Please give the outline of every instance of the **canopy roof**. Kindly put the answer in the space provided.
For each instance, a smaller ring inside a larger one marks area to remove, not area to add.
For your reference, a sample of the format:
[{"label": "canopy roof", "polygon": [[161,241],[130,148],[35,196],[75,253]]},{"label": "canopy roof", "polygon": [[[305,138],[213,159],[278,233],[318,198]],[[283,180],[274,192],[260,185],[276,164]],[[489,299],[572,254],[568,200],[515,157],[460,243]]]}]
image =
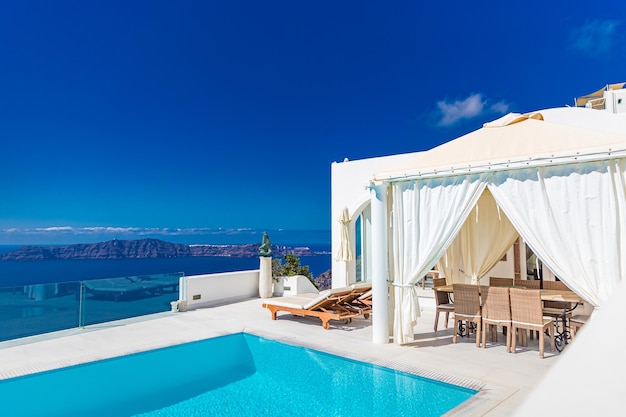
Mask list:
[{"label": "canopy roof", "polygon": [[[535,165],[551,164],[569,158],[573,160],[604,159],[617,154],[626,154],[626,133],[609,132],[544,121],[541,113],[518,114],[511,113],[493,122],[486,123],[484,127],[427,151],[418,153],[413,157],[374,175],[374,181],[396,180],[453,174],[458,173],[505,169]],[[570,109],[586,111],[585,109]],[[594,110],[587,110],[602,113]]]}]

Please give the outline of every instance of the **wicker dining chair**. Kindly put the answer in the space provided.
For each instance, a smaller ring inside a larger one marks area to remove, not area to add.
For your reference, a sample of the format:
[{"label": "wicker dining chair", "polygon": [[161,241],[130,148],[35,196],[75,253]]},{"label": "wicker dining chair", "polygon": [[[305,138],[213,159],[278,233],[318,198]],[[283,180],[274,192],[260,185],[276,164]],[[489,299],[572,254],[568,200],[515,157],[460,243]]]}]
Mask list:
[{"label": "wicker dining chair", "polygon": [[538,280],[514,279],[514,286],[516,287],[520,287],[528,289],[540,289],[541,287],[541,282],[542,281]]},{"label": "wicker dining chair", "polygon": [[511,349],[512,322],[511,324],[511,307],[509,295],[509,288],[503,287],[483,287],[481,292],[482,306],[482,340],[483,348],[486,348],[486,335],[489,329],[492,341],[497,342],[497,334],[498,326],[504,327],[506,336],[506,351],[510,353]]},{"label": "wicker dining chair", "polygon": [[577,314],[577,315],[572,316],[569,321],[570,323],[570,333],[572,338],[574,338],[579,330],[585,325],[590,317],[590,315]]},{"label": "wicker dining chair", "polygon": [[[555,349],[555,328],[553,319],[543,317],[541,294],[541,290],[531,289],[522,289],[510,288],[511,315],[512,323],[511,333],[514,335],[517,331],[521,332],[527,330],[538,331],[539,335],[539,354],[540,358],[544,358],[544,334],[547,329],[550,337],[550,345],[553,352]],[[512,352],[516,353],[516,338],[512,336]]]},{"label": "wicker dining chair", "polygon": [[512,287],[514,283],[514,282],[513,278],[489,277],[489,286],[494,287]]},{"label": "wicker dining chair", "polygon": [[436,310],[434,326],[434,331],[437,332],[438,328],[439,317],[441,313],[445,313],[444,327],[448,329],[449,317],[450,313],[454,313],[454,305],[450,299],[449,293],[444,291],[437,291],[435,287],[446,286],[446,278],[433,278],[433,289],[435,294]]},{"label": "wicker dining chair", "polygon": [[[468,334],[470,330],[470,323],[476,323],[476,346],[480,348],[482,320],[480,297],[480,291],[479,286],[470,284],[453,284],[454,314],[454,318],[455,328],[460,324],[461,326],[465,322]],[[457,343],[457,335],[458,331],[455,329],[453,335],[453,343]]]}]

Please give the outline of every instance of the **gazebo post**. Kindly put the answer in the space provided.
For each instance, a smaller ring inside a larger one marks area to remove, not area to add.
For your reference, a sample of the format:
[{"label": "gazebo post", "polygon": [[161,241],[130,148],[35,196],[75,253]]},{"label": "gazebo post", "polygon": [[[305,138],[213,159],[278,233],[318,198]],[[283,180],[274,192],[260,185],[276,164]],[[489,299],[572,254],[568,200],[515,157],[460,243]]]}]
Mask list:
[{"label": "gazebo post", "polygon": [[387,280],[388,276],[387,265],[387,230],[386,226],[387,212],[387,183],[377,185],[373,185],[370,190],[371,197],[372,243],[372,285],[373,303],[372,326],[373,343],[380,344],[384,344],[389,343],[388,296],[388,287]]}]

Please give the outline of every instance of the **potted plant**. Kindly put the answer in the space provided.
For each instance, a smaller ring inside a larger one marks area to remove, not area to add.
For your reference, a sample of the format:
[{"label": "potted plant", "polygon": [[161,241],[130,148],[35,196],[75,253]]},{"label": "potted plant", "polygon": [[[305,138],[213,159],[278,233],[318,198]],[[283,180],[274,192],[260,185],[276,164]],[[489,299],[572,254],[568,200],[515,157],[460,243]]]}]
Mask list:
[{"label": "potted plant", "polygon": [[305,276],[314,284],[316,288],[319,288],[318,284],[312,279],[312,275],[308,266],[300,266],[300,258],[292,254],[285,254],[283,257],[284,263],[279,259],[272,259],[272,278],[274,282],[274,296],[282,296],[284,293],[284,281],[285,277],[299,275]]}]

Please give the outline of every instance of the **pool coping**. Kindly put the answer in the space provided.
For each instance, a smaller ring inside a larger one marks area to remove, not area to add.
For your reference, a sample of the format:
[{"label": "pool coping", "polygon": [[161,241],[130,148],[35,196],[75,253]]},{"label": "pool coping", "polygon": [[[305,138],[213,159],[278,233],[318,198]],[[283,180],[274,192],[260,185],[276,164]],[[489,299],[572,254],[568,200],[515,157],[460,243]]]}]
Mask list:
[{"label": "pool coping", "polygon": [[494,417],[507,416],[521,403],[529,390],[558,359],[558,355],[546,355],[546,359],[539,359],[535,346],[522,351],[516,355],[504,354],[504,345],[494,345],[485,350],[476,348],[471,340],[462,340],[457,344],[451,344],[451,328],[432,334],[432,321],[434,317],[434,301],[430,306],[428,299],[420,299],[422,314],[416,332],[417,343],[413,346],[401,346],[393,344],[373,344],[371,340],[371,320],[357,318],[350,325],[333,324],[329,330],[323,330],[319,320],[288,315],[281,316],[275,321],[270,319],[270,313],[261,307],[263,300],[256,298],[244,302],[180,313],[167,312],[135,319],[90,326],[84,329],[74,329],[27,340],[0,343],[0,380],[103,359],[236,333],[243,332],[397,370],[472,389],[479,388],[478,393],[445,415],[454,417],[483,416]]}]

